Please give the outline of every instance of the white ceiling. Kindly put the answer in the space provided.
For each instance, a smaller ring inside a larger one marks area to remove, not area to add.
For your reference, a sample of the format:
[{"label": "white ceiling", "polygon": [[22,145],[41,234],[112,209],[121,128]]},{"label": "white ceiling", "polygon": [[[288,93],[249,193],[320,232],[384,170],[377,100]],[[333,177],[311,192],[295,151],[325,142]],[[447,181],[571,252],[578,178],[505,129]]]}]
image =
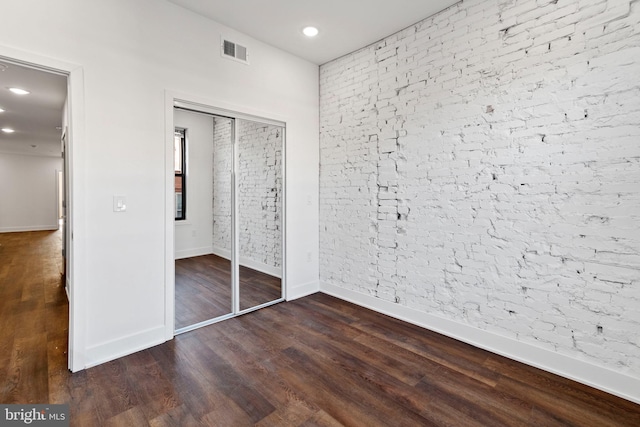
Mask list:
[{"label": "white ceiling", "polygon": [[[461,0],[203,0],[168,0],[171,2],[288,52],[317,64],[322,64],[371,44],[424,19],[456,3]],[[316,26],[321,32],[317,37],[310,39],[301,34],[301,30],[308,25]]]},{"label": "white ceiling", "polygon": [[[322,64],[366,46],[422,20],[454,4],[459,0],[229,0],[168,0],[229,27],[317,64]],[[13,134],[0,133],[0,152],[60,156],[60,143],[63,107],[67,88],[66,77],[7,62],[0,59],[0,108],[7,110],[0,114],[0,128],[10,127],[16,130]],[[309,25],[315,26],[321,31],[317,37],[310,39],[301,34],[301,29]],[[8,91],[7,87],[19,87],[29,90],[31,94],[24,96],[17,96]]]},{"label": "white ceiling", "polygon": [[[16,133],[8,134],[0,131],[0,152],[52,156],[61,156],[61,130],[56,128],[62,126],[63,108],[67,92],[66,76],[46,72],[0,60],[0,108],[6,110],[0,114],[0,128],[8,127],[14,129]],[[30,91],[28,95],[18,96],[9,91],[8,87],[18,87]]]}]

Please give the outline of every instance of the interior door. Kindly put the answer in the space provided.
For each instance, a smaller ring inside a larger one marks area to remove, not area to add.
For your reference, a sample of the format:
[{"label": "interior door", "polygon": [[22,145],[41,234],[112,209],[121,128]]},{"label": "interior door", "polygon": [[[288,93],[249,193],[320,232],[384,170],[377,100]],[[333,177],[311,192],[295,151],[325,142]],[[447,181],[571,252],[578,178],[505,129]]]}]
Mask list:
[{"label": "interior door", "polygon": [[[67,211],[67,207],[68,181],[69,161],[67,152],[68,144],[67,130],[65,129],[61,138],[63,167],[62,176],[62,188],[61,195],[62,199],[60,204],[62,209],[61,215],[62,221],[62,273],[63,281],[65,284],[65,288],[67,288],[66,274],[67,272],[67,258],[68,236]],[[68,294],[69,294],[69,289],[66,289]]]}]

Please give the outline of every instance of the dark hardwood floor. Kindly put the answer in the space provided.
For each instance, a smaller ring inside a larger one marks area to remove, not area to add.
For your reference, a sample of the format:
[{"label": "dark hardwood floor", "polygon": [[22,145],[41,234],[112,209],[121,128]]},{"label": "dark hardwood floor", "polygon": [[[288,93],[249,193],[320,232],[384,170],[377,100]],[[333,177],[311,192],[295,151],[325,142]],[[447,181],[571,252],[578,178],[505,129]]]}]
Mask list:
[{"label": "dark hardwood floor", "polygon": [[60,263],[55,232],[0,234],[0,403],[70,403],[72,426],[441,426],[640,426],[640,405],[501,357],[420,328],[322,294],[280,304],[181,335],[169,342],[72,375],[66,369],[67,306],[60,281]]},{"label": "dark hardwood floor", "polygon": [[[231,313],[231,261],[212,254],[195,257],[175,260],[175,328],[181,328]],[[240,309],[246,309],[279,299],[282,295],[281,279],[240,265],[239,283]]]},{"label": "dark hardwood floor", "polygon": [[189,326],[207,320],[231,313],[231,274],[229,261],[214,255],[207,255],[175,260],[175,327],[179,328]]},{"label": "dark hardwood floor", "polygon": [[67,371],[68,306],[62,279],[61,232],[44,231],[24,233],[0,233],[0,403],[47,403],[51,392],[49,382],[51,378],[66,377]]}]

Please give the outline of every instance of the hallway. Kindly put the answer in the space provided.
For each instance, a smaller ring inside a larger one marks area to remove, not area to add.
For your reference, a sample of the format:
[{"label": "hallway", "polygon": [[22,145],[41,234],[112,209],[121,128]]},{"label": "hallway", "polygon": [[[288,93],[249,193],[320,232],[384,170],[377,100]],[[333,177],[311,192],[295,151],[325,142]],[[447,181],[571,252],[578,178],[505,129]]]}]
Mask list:
[{"label": "hallway", "polygon": [[42,403],[47,397],[50,402],[62,400],[54,384],[59,384],[62,377],[67,376],[68,304],[62,279],[61,230],[17,233],[0,233],[0,403]]}]

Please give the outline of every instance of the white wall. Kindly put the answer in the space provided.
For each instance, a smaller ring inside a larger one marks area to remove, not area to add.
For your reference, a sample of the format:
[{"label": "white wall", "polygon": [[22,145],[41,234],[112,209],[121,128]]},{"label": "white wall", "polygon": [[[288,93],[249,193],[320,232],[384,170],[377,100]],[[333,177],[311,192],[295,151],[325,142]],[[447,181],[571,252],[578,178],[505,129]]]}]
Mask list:
[{"label": "white wall", "polygon": [[640,187],[640,11],[627,1],[521,1],[467,0],[365,49],[321,66],[321,289],[507,355],[638,401],[640,396]]},{"label": "white wall", "polygon": [[[166,215],[167,176],[165,127],[165,92],[169,90],[219,101],[225,104],[286,118],[288,134],[288,186],[290,221],[288,225],[287,276],[291,296],[318,288],[317,236],[318,220],[318,67],[161,0],[122,0],[104,1],[63,0],[52,2],[45,0],[0,1],[0,9],[11,18],[0,26],[0,55],[20,51],[81,65],[84,78],[84,136],[73,165],[74,207],[77,211],[74,241],[81,249],[82,263],[76,264],[75,287],[80,288],[76,323],[82,326],[80,340],[74,350],[78,365],[89,366],[162,342],[166,338],[165,297],[167,249],[165,245]],[[220,58],[219,45],[222,34],[248,47],[251,57],[250,66]],[[114,194],[127,197],[127,212],[115,214],[112,207]],[[305,253],[312,252],[312,262],[307,262]]]},{"label": "white wall", "polygon": [[213,235],[213,210],[212,206],[213,192],[213,117],[209,115],[175,109],[174,122],[176,126],[187,129],[186,133],[187,141],[187,159],[186,200],[187,205],[186,220],[175,221],[175,259],[204,255],[212,253]]},{"label": "white wall", "polygon": [[0,153],[0,232],[9,232],[43,230],[53,230],[58,229],[57,180],[57,171],[62,170],[62,159],[58,157],[50,157]]}]

